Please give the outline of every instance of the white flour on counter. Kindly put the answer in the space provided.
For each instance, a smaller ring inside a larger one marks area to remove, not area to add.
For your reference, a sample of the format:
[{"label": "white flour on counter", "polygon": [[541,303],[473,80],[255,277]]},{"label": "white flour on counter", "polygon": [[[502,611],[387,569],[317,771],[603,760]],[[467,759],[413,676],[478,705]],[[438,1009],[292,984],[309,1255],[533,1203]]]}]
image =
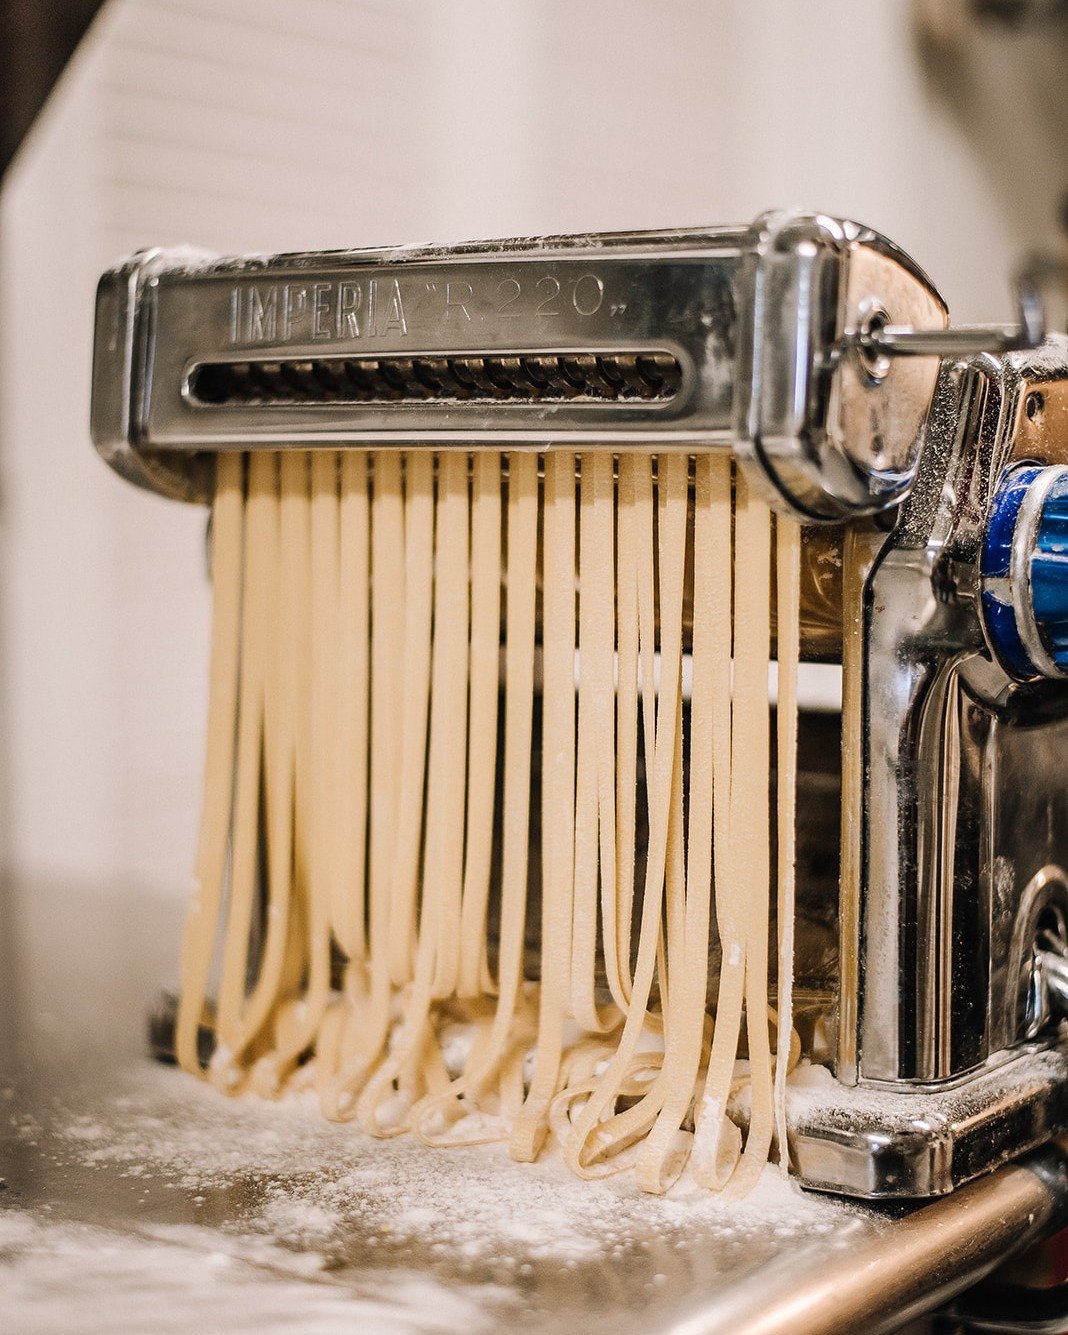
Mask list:
[{"label": "white flour on counter", "polygon": [[23,1335],[112,1335],[118,1332],[152,1332],[156,1335],[238,1335],[242,1332],[299,1332],[303,1335],[336,1335],[345,1329],[383,1335],[452,1335],[460,1330],[476,1335],[493,1328],[481,1303],[455,1285],[445,1286],[421,1275],[392,1273],[387,1284],[364,1285],[358,1293],[307,1271],[281,1248],[258,1255],[219,1249],[211,1231],[189,1228],[158,1237],[132,1236],[89,1225],[45,1221],[21,1210],[0,1212],[0,1302],[5,1330]]},{"label": "white flour on counter", "polygon": [[[658,1329],[689,1299],[709,1296],[784,1252],[817,1260],[879,1227],[865,1211],[803,1192],[771,1166],[744,1200],[723,1199],[683,1179],[664,1198],[642,1194],[629,1175],[598,1181],[580,1181],[551,1153],[535,1164],[512,1163],[504,1145],[429,1150],[408,1137],[375,1141],[353,1126],[325,1122],[313,1097],[228,1099],[177,1071],[144,1063],[89,1098],[73,1092],[32,1123],[18,1113],[7,1116],[7,1134],[38,1166],[32,1215],[12,1191],[0,1195],[0,1306],[24,1316],[19,1335],[104,1335],[122,1329],[231,1335],[299,1328],[303,1335],[351,1329],[382,1335],[438,1335],[445,1331],[483,1332],[519,1324],[532,1332],[615,1329],[624,1316]],[[63,1323],[64,1301],[82,1324]]]},{"label": "white flour on counter", "polygon": [[314,1099],[303,1095],[270,1105],[252,1097],[230,1100],[171,1071],[152,1072],[152,1097],[118,1099],[105,1116],[71,1118],[56,1127],[65,1150],[83,1163],[111,1167],[128,1176],[162,1175],[195,1198],[255,1177],[260,1203],[241,1222],[292,1246],[318,1246],[354,1223],[373,1246],[415,1238],[473,1259],[511,1247],[528,1259],[580,1260],[642,1235],[698,1230],[705,1234],[818,1235],[841,1227],[845,1206],[803,1192],[769,1165],[752,1194],[741,1200],[727,1200],[683,1180],[663,1198],[643,1194],[628,1177],[595,1181],[576,1180],[550,1151],[536,1164],[514,1164],[503,1145],[428,1150],[410,1138],[374,1140],[353,1126],[323,1122]]}]

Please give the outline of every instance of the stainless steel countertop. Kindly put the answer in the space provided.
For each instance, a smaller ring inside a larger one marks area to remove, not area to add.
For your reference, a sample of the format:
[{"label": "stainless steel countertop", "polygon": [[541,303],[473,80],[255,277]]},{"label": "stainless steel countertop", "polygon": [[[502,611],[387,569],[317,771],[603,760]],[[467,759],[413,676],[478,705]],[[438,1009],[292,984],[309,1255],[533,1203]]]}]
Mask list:
[{"label": "stainless steel countertop", "polygon": [[[512,1166],[501,1147],[433,1152],[404,1140],[378,1142],[321,1120],[305,1097],[277,1105],[230,1100],[145,1056],[144,1019],[155,990],[174,976],[181,917],[175,906],[130,894],[91,894],[38,886],[0,891],[0,1275],[0,1325],[16,1332],[213,1331],[491,1331],[519,1322],[532,1331],[754,1331],[858,1329],[856,1314],[879,1291],[883,1257],[896,1247],[898,1275],[911,1249],[926,1271],[937,1270],[923,1211],[868,1209],[802,1193],[769,1173],[751,1200],[734,1206],[692,1194],[655,1201],[620,1179],[588,1186],[571,1182],[557,1165]],[[1005,1218],[995,1246],[1004,1251],[1043,1213],[1043,1188],[1031,1172],[1012,1168],[999,1174],[1001,1197],[973,1198],[971,1218]],[[935,1223],[935,1234],[962,1233],[942,1281],[985,1265],[956,1206]],[[878,1329],[893,1325],[884,1302]],[[912,1281],[896,1303],[919,1293]]]}]

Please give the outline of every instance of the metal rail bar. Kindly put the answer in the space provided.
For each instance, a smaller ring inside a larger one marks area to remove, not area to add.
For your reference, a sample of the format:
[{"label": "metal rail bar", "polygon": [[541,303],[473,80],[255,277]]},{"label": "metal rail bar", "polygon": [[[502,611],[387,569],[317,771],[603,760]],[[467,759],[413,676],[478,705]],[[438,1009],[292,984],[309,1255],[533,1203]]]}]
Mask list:
[{"label": "metal rail bar", "polygon": [[663,1327],[662,1335],[823,1335],[882,1335],[937,1307],[984,1277],[1009,1257],[1068,1225],[1068,1148],[1059,1141],[1016,1161],[893,1223],[880,1235],[821,1259],[815,1246],[808,1280],[799,1283],[796,1255],[788,1263],[774,1262],[732,1288],[725,1297]]}]

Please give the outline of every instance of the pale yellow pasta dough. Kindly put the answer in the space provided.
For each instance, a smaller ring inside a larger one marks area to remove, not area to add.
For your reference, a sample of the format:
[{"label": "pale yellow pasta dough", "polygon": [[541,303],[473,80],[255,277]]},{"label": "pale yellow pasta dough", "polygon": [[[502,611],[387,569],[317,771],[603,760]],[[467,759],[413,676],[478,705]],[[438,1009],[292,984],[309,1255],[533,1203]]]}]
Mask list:
[{"label": "pale yellow pasta dough", "polygon": [[[699,1183],[744,1193],[775,1146],[786,1169],[786,1074],[799,1049],[791,1024],[801,532],[754,494],[727,454],[506,453],[453,451],[286,451],[219,456],[212,532],[214,601],[203,813],[183,956],[177,1059],[227,1092],[315,1087],[328,1117],[355,1118],[374,1136],[410,1132],[430,1146],[503,1140],[517,1159],[535,1159],[552,1135],[574,1173],[594,1177],[630,1169],[645,1191],[664,1192],[688,1164]],[[775,728],[767,685],[774,647],[779,668]],[[216,1038],[206,1072],[197,1053],[202,1025]]]}]

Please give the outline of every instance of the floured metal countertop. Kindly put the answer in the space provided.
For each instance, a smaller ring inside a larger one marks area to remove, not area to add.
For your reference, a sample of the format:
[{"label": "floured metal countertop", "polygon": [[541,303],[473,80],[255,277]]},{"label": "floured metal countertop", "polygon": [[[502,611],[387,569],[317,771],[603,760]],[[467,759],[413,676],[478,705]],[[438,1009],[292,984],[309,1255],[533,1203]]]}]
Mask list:
[{"label": "floured metal countertop", "polygon": [[776,1283],[816,1273],[894,1230],[897,1212],[871,1210],[803,1192],[770,1167],[746,1201],[726,1201],[683,1184],[661,1199],[643,1195],[627,1177],[580,1183],[552,1158],[533,1165],[513,1164],[501,1145],[432,1151],[406,1138],[375,1142],[353,1127],[324,1122],[310,1096],[269,1105],[250,1096],[233,1101],[145,1055],[144,1019],[155,990],[173,977],[180,923],[174,907],[127,896],[75,896],[38,887],[2,905],[4,1001],[0,1039],[0,1304],[6,1331],[86,1335],[120,1330],[226,1332],[277,1330],[406,1332],[495,1331],[518,1323],[532,1331],[652,1330],[716,1329],[715,1314],[774,1276]]}]

